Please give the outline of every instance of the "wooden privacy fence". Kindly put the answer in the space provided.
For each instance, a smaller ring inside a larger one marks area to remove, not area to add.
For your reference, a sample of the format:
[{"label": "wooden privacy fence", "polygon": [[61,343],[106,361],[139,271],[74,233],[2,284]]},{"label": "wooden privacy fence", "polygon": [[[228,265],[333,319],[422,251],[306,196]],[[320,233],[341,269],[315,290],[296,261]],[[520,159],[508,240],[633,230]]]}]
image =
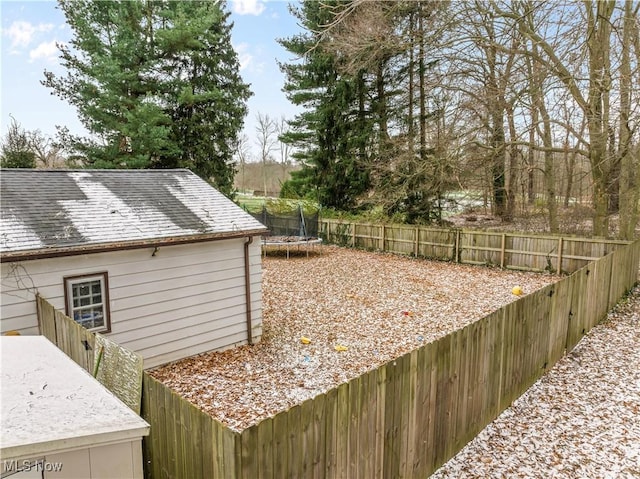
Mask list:
[{"label": "wooden privacy fence", "polygon": [[148,478],[270,478],[425,478],[450,458],[549,369],[589,331],[636,281],[640,259],[640,240],[632,244],[619,245],[615,251],[583,267],[570,276],[505,306],[484,318],[301,404],[239,432],[227,428],[177,395],[161,383],[145,374],[142,415],[151,424],[151,435],[144,439]]},{"label": "wooden privacy fence", "polygon": [[505,268],[530,271],[545,271],[561,273],[573,273],[591,261],[604,256],[629,242],[615,240],[593,239],[565,236],[550,236],[530,234],[509,233],[390,224],[371,224],[348,222],[323,218],[320,222],[320,233],[325,241],[346,246],[377,250],[469,264],[496,265]]},{"label": "wooden privacy fence", "polygon": [[141,356],[122,347],[102,335],[91,332],[55,308],[43,297],[37,294],[36,299],[38,320],[40,332],[77,363],[91,374],[95,372],[96,362],[100,355],[100,362],[97,369],[96,379],[139,415],[140,413],[142,386],[143,361]]}]

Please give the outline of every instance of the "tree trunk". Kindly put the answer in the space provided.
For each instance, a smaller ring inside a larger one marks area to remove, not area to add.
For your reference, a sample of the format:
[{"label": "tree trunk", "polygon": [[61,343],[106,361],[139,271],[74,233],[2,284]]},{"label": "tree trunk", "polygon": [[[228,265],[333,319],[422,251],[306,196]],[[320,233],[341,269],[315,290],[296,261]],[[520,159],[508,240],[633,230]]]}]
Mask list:
[{"label": "tree trunk", "polygon": [[542,98],[539,107],[543,121],[543,143],[545,147],[544,158],[544,174],[546,194],[546,199],[550,232],[556,234],[559,230],[559,226],[557,212],[557,204],[555,190],[555,177],[553,152],[550,150],[553,146],[552,141],[551,122],[543,99]]},{"label": "tree trunk", "polygon": [[536,131],[538,123],[538,114],[539,110],[536,106],[536,82],[534,82],[534,70],[532,64],[534,60],[529,57],[526,58],[527,66],[527,75],[529,79],[529,94],[531,101],[531,106],[530,110],[531,118],[531,126],[529,132],[529,145],[527,167],[527,177],[528,181],[527,196],[527,202],[530,206],[534,204],[534,182],[535,160],[535,155]]},{"label": "tree trunk", "polygon": [[537,60],[538,56],[538,51],[534,42],[532,45],[532,52],[534,57],[531,61],[531,70],[532,74],[530,78],[531,85],[532,107],[538,110],[542,118],[543,128],[542,137],[544,149],[544,178],[546,194],[546,202],[550,232],[554,233],[558,232],[559,228],[557,213],[557,206],[555,190],[555,174],[552,148],[553,144],[551,126],[551,120],[546,107],[544,93],[544,81],[547,75],[543,65]]},{"label": "tree trunk", "polygon": [[[366,99],[365,97],[367,90],[364,78],[364,74],[361,70],[358,75],[358,80],[357,84],[358,88],[358,112],[359,134],[361,135],[365,131],[366,117]],[[366,146],[365,142],[360,140],[359,143],[358,153],[360,162],[358,166],[362,168],[366,159]]]},{"label": "tree trunk", "polygon": [[[586,28],[585,37],[589,60],[589,80],[588,96],[586,100],[576,78],[565,65],[551,44],[539,35],[532,26],[523,20],[529,16],[520,12],[509,12],[498,10],[501,15],[519,21],[524,33],[545,53],[550,68],[558,78],[568,89],[573,98],[580,107],[588,120],[589,146],[589,158],[591,167],[593,186],[593,203],[595,212],[593,218],[593,233],[598,236],[606,236],[608,232],[609,179],[611,159],[607,154],[607,135],[609,112],[609,90],[611,86],[610,63],[611,17],[615,7],[615,0],[582,0],[586,13]],[[532,4],[524,4],[528,11],[532,11]]]},{"label": "tree trunk", "polygon": [[584,1],[587,8],[587,42],[589,53],[588,127],[590,142],[590,159],[593,183],[593,201],[595,213],[593,219],[593,233],[597,236],[607,236],[609,231],[609,188],[612,160],[607,150],[608,128],[607,122],[609,115],[610,61],[609,54],[611,30],[610,20],[616,2],[603,0],[596,3],[594,13],[591,1]]},{"label": "tree trunk", "polygon": [[[504,120],[504,106],[502,102],[498,84],[496,67],[497,69],[496,46],[492,43],[486,49],[488,67],[487,88],[488,101],[487,103],[490,125],[491,164],[493,207],[493,214],[503,219],[506,212],[505,167],[506,158]],[[488,27],[490,40],[493,40],[491,27]]]},{"label": "tree trunk", "polygon": [[408,125],[407,136],[408,134],[408,149],[413,155],[415,143],[414,112],[414,91],[415,61],[414,57],[415,37],[414,15],[412,12],[409,16],[409,41],[410,45],[409,50],[409,63],[408,70],[409,74],[408,83],[408,117],[407,121]]},{"label": "tree trunk", "polygon": [[573,187],[573,178],[575,170],[575,161],[577,153],[573,152],[570,155],[568,151],[569,146],[568,143],[568,139],[565,139],[564,147],[565,149],[564,160],[566,176],[566,183],[564,199],[563,203],[565,208],[569,208]]},{"label": "tree trunk", "polygon": [[425,55],[424,46],[425,38],[424,31],[424,24],[422,15],[420,15],[418,19],[419,60],[418,58],[419,68],[419,104],[420,126],[420,148],[419,152],[421,160],[424,162],[426,158],[426,110],[425,65]]},{"label": "tree trunk", "polygon": [[519,151],[516,143],[517,133],[514,116],[513,105],[512,103],[507,103],[506,106],[507,119],[508,123],[511,142],[509,153],[509,167],[508,182],[506,190],[507,192],[507,204],[505,212],[505,220],[511,221],[515,213],[516,193],[516,186],[518,167],[518,161]]},{"label": "tree trunk", "polygon": [[620,185],[620,215],[619,236],[623,239],[631,240],[634,236],[635,228],[639,219],[638,203],[640,199],[640,186],[638,182],[640,164],[638,158],[638,151],[633,152],[633,146],[631,141],[632,133],[629,121],[631,106],[631,66],[630,51],[635,36],[636,43],[638,32],[634,25],[634,20],[637,14],[638,6],[634,15],[632,0],[626,0],[625,4],[620,72],[620,123],[619,160],[621,170]]},{"label": "tree trunk", "polygon": [[[570,205],[570,200],[573,194],[574,186],[574,181],[576,160],[579,152],[574,150],[569,154],[569,141],[570,131],[567,130],[564,143],[565,153],[565,169],[567,177],[566,186],[564,197],[564,205],[567,209]],[[579,137],[583,136],[586,124],[583,119],[581,126]],[[578,196],[581,197],[581,193],[579,192]],[[566,121],[569,121],[568,116]],[[581,204],[581,198],[580,199]]]},{"label": "tree trunk", "polygon": [[387,109],[384,76],[384,66],[383,62],[380,62],[377,67],[376,72],[376,81],[377,103],[378,122],[380,131],[380,144],[379,146],[381,154],[386,148],[389,142]]},{"label": "tree trunk", "polygon": [[505,145],[504,118],[501,110],[496,109],[492,114],[492,125],[493,123],[491,144],[492,148],[492,157],[491,162],[494,214],[500,218],[504,218],[506,209],[505,172],[505,164],[506,158]]}]

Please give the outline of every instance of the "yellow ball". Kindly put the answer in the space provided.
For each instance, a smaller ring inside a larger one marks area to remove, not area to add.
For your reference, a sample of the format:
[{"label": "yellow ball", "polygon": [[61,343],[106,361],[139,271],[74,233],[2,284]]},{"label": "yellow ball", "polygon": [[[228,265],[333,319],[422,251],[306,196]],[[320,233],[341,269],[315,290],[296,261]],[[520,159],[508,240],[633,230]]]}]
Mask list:
[{"label": "yellow ball", "polygon": [[512,294],[517,295],[515,296],[520,296],[524,294],[524,293],[521,287],[519,286],[514,286],[512,290]]}]

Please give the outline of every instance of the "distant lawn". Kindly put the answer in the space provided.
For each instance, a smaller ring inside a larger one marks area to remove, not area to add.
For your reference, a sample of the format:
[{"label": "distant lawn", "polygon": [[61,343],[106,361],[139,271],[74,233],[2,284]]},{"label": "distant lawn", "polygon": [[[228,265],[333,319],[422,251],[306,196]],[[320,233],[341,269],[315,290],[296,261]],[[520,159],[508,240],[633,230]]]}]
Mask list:
[{"label": "distant lawn", "polygon": [[250,195],[239,193],[236,196],[236,203],[248,212],[255,213],[260,213],[265,205],[268,212],[273,214],[282,213],[288,213],[296,211],[301,205],[305,214],[316,214],[320,209],[320,205],[312,201],[296,199],[284,199]]}]

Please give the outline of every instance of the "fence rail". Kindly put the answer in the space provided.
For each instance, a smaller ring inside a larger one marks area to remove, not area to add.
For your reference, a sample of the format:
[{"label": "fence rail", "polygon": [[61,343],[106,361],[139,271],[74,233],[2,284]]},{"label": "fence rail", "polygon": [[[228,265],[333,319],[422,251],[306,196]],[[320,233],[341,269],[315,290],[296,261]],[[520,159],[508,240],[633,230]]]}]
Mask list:
[{"label": "fence rail", "polygon": [[591,261],[606,255],[629,242],[625,241],[581,238],[577,237],[494,232],[404,225],[356,223],[323,218],[320,222],[320,234],[325,241],[342,245],[424,257],[434,259],[471,264],[496,265],[505,268],[530,271],[545,271],[561,273],[572,273],[583,267]]},{"label": "fence rail", "polygon": [[[177,395],[161,383],[145,374],[142,415],[151,425],[151,434],[145,441],[148,478],[347,478],[426,477],[451,457],[527,389],[582,338],[636,282],[640,257],[640,243],[603,242],[564,238],[533,238],[522,235],[478,234],[460,231],[413,229],[417,242],[407,242],[397,236],[398,229],[384,227],[377,238],[362,228],[351,226],[352,244],[370,248],[356,238],[406,245],[423,256],[437,257],[436,251],[470,260],[478,251],[501,258],[505,267],[527,267],[511,255],[526,255],[523,244],[538,248],[547,241],[558,245],[557,261],[565,272],[572,269],[571,256],[590,257],[602,251],[603,258],[589,262],[558,282],[526,296],[455,332],[406,354],[344,384],[240,432],[230,430]],[[512,238],[522,238],[524,243],[507,247]],[[338,224],[324,222],[329,235]],[[464,247],[475,237],[475,249]]]},{"label": "fence rail", "polygon": [[[559,281],[522,298],[455,332],[406,354],[344,384],[240,432],[229,429],[144,372],[140,357],[86,330],[51,306],[44,298],[37,296],[38,315],[41,332],[89,372],[93,370],[97,349],[106,344],[107,358],[98,378],[135,410],[140,404],[140,389],[142,385],[142,416],[151,424],[151,435],[143,440],[147,478],[302,478],[347,477],[351,478],[426,477],[448,460],[579,341],[636,282],[640,257],[640,241],[631,244],[587,242],[579,243],[583,255],[609,252]],[[419,230],[415,233],[420,241],[416,248],[431,247],[444,248],[435,236]],[[501,248],[495,252],[486,244],[470,251],[492,251],[505,260],[510,253],[505,236],[500,236]],[[463,253],[462,232],[455,232],[453,251]],[[382,237],[387,241],[397,240],[394,229],[385,229]],[[597,245],[589,251],[584,244]],[[444,236],[451,231],[436,231]]]}]

